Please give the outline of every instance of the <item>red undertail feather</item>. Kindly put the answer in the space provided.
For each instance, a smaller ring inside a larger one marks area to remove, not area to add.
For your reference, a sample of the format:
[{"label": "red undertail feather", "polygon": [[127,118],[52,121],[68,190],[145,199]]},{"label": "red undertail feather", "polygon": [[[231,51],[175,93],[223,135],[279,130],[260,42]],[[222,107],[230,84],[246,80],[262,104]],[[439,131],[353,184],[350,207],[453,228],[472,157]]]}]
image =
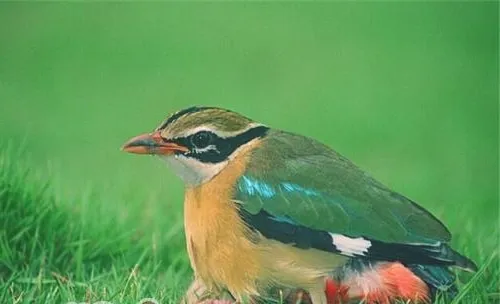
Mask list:
[{"label": "red undertail feather", "polygon": [[423,281],[411,271],[400,263],[394,263],[382,266],[381,265],[379,272],[384,281],[384,285],[391,287],[396,291],[395,297],[407,300],[411,300],[412,302],[421,303],[429,302],[430,300],[429,294],[430,294],[427,284]]},{"label": "red undertail feather", "polygon": [[386,304],[393,303],[397,300],[401,300],[411,303],[430,303],[429,290],[425,282],[424,282],[407,268],[400,263],[387,263],[367,269],[358,273],[349,274],[341,283],[336,282],[330,279],[326,281],[325,291],[327,298],[329,304],[334,304],[347,303],[351,300],[361,300],[367,304]]}]

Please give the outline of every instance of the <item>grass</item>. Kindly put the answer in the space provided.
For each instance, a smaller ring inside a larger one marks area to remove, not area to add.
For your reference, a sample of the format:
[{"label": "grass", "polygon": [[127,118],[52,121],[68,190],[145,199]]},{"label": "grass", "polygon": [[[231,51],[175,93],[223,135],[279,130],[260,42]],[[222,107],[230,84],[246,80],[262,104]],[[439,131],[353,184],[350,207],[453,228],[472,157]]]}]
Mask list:
[{"label": "grass", "polygon": [[0,15],[0,303],[59,303],[107,300],[113,303],[136,303],[142,298],[152,297],[165,304],[177,301],[192,278],[183,237],[181,182],[157,159],[120,153],[119,148],[127,138],[152,129],[169,113],[196,103],[230,108],[271,126],[311,136],[335,148],[388,186],[418,202],[442,220],[453,234],[452,247],[476,261],[481,270],[475,274],[460,273],[458,303],[499,303],[498,123],[498,2],[402,3],[192,3],[27,3],[1,2]]},{"label": "grass", "polygon": [[[180,295],[188,282],[190,270],[181,246],[181,234],[176,233],[175,226],[170,228],[172,239],[165,239],[158,245],[155,240],[140,238],[138,228],[131,225],[116,225],[116,221],[109,217],[109,212],[98,207],[103,203],[98,196],[89,191],[82,193],[82,197],[71,202],[58,200],[44,173],[35,172],[31,169],[16,164],[11,160],[20,158],[18,152],[2,147],[0,154],[0,162],[1,166],[0,193],[1,208],[0,213],[0,303],[65,303],[70,301],[83,302],[95,302],[105,300],[120,303],[137,303],[140,299],[153,297],[162,303],[170,303]],[[174,244],[173,248],[165,248],[163,242]]]},{"label": "grass", "polygon": [[[83,193],[80,198],[69,201],[58,199],[44,170],[34,170],[13,160],[23,159],[24,154],[10,146],[1,146],[0,151],[0,224],[0,303],[53,303],[82,302],[91,303],[105,300],[114,303],[137,303],[144,298],[153,298],[162,303],[176,303],[189,283],[191,274],[184,250],[181,231],[174,225],[165,225],[164,238],[155,239],[154,231],[143,226],[135,216],[128,216],[125,222],[121,222],[101,206],[106,205],[101,196],[89,190]],[[478,223],[468,214],[462,214],[454,218],[464,226],[455,247],[475,260],[481,269],[473,275],[460,273],[458,282],[461,292],[452,303],[491,303],[499,300],[498,287],[500,275],[498,249],[498,228],[470,231],[466,229],[470,222],[474,226]]]}]

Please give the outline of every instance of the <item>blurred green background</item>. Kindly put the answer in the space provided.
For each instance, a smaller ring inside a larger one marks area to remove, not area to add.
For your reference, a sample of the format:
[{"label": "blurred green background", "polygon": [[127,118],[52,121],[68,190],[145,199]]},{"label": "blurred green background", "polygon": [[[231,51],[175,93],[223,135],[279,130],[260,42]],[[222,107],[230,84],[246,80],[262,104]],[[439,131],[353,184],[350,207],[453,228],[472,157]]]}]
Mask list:
[{"label": "blurred green background", "polygon": [[[274,127],[313,137],[329,145],[394,189],[417,201],[443,219],[455,234],[465,231],[491,231],[498,221],[498,2],[456,3],[337,2],[209,3],[63,3],[0,3],[0,140],[24,144],[29,154],[30,164],[47,173],[57,186],[62,197],[78,197],[90,187],[102,196],[107,216],[120,223],[136,217],[141,219],[128,225],[148,226],[161,236],[163,227],[176,226],[181,233],[182,184],[163,163],[153,157],[140,157],[120,152],[120,146],[130,137],[153,129],[170,113],[192,105],[210,105],[226,107]],[[472,244],[480,244],[480,239],[467,239]]]}]

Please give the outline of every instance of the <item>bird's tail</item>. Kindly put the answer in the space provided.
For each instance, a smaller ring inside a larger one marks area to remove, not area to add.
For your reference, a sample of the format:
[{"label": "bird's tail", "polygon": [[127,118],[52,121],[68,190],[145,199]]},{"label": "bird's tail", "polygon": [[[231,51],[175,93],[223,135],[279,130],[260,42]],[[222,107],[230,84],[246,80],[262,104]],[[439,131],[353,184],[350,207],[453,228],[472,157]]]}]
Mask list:
[{"label": "bird's tail", "polygon": [[430,290],[432,299],[435,299],[438,294],[442,297],[444,297],[450,300],[456,296],[458,292],[456,285],[455,286],[456,275],[450,270],[445,266],[416,265],[409,265],[408,267],[410,270],[427,284]]},{"label": "bird's tail", "polygon": [[[434,299],[438,293],[442,296],[451,299],[457,295],[458,291],[455,284],[456,276],[446,265],[430,265],[412,264],[407,267],[425,282],[429,287]],[[439,252],[439,258],[444,260],[453,261],[451,265],[470,272],[474,272],[478,270],[477,266],[472,260],[462,255],[454,250],[446,244],[443,244]]]},{"label": "bird's tail", "polygon": [[450,266],[454,266],[466,271],[472,272],[476,272],[478,269],[475,263],[470,259],[454,250],[447,244],[442,244],[438,255],[438,259],[445,261],[450,261],[452,262]]},{"label": "bird's tail", "polygon": [[[361,294],[349,294],[349,296],[368,298],[383,295],[389,298],[395,298],[399,297],[411,299],[421,297],[422,294],[427,294],[424,299],[434,301],[435,297],[445,298],[451,300],[457,295],[458,291],[455,283],[456,279],[456,275],[449,268],[454,266],[464,270],[473,272],[477,271],[477,267],[473,261],[455,251],[445,243],[440,245],[423,247],[413,246],[413,250],[419,250],[423,253],[427,254],[428,259],[432,264],[415,262],[411,263],[391,262],[379,262],[369,261],[357,258],[353,258],[344,266],[337,279],[340,284],[345,286],[350,290],[362,290]],[[373,292],[365,292],[366,286],[370,286],[374,287],[374,277],[382,277],[385,283],[372,289],[377,290],[374,295]]]}]

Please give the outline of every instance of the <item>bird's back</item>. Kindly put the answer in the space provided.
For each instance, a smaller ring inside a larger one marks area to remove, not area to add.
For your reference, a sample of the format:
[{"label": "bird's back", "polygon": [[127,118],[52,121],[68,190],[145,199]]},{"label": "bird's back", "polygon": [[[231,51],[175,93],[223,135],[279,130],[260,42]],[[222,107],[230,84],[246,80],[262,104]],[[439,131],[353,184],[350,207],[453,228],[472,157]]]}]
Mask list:
[{"label": "bird's back", "polygon": [[[273,130],[263,140],[262,144],[253,152],[247,168],[246,175],[257,180],[265,181],[268,185],[279,185],[285,182],[295,185],[304,191],[295,194],[304,196],[286,211],[296,217],[307,227],[334,232],[344,232],[352,237],[361,236],[372,237],[380,241],[397,242],[434,243],[438,241],[448,242],[451,237],[450,232],[437,218],[409,199],[389,189],[340,154],[314,139],[283,131]],[[277,195],[270,199],[268,206],[272,209],[284,196]],[[275,210],[285,216],[283,210]]]}]

